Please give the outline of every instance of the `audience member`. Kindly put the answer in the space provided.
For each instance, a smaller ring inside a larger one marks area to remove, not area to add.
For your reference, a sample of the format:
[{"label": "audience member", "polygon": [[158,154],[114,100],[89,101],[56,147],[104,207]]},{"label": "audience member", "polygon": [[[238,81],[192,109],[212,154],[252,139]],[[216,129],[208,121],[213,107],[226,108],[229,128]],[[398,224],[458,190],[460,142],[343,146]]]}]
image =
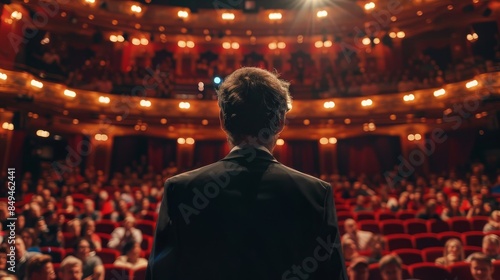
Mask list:
[{"label": "audience member", "polygon": [[85,199],[83,202],[84,206],[83,212],[80,214],[79,219],[82,220],[88,217],[95,221],[97,221],[101,219],[99,211],[95,210],[95,206],[93,201],[89,199]]},{"label": "audience member", "polygon": [[445,244],[445,245],[443,253],[443,257],[441,257],[435,260],[435,263],[439,265],[445,266],[449,266],[453,264],[454,263],[459,262],[464,260],[464,252],[462,244],[460,240],[455,238],[453,238],[448,240]]},{"label": "audience member", "polygon": [[52,262],[52,258],[48,255],[39,254],[39,255],[32,257],[28,262],[26,268],[26,275],[27,279],[32,280],[49,280],[56,279],[56,276]]},{"label": "audience member", "polygon": [[58,275],[60,280],[82,280],[83,273],[82,266],[82,261],[79,259],[73,256],[66,256],[61,263]]},{"label": "audience member", "polygon": [[470,270],[474,280],[494,280],[493,277],[493,272],[494,270],[492,262],[490,258],[482,253],[474,253],[471,257],[470,266]]},{"label": "audience member", "polygon": [[342,241],[349,239],[353,240],[358,250],[364,250],[368,249],[367,245],[373,235],[373,233],[367,231],[359,230],[357,228],[357,223],[352,219],[347,219],[344,223],[345,234],[342,237]]},{"label": "audience member", "polygon": [[95,248],[90,240],[84,238],[80,238],[76,243],[74,249],[75,255],[82,263],[82,268],[83,274],[82,279],[89,277],[93,280],[103,280],[105,275],[104,267],[102,261],[95,253]]},{"label": "audience member", "polygon": [[495,231],[500,230],[500,210],[496,210],[491,213],[490,218],[487,224],[484,226],[483,231],[485,233],[487,233],[491,231]]},{"label": "audience member", "polygon": [[361,256],[360,255],[356,246],[355,242],[351,239],[346,239],[342,241],[342,250],[344,258],[344,261],[348,262],[359,256]]},{"label": "audience member", "polygon": [[[484,235],[482,242],[482,253],[492,260],[500,260],[500,237],[494,234],[489,234],[485,236]],[[472,253],[466,260],[466,261],[470,262],[471,259],[473,255]]]},{"label": "audience member", "polygon": [[139,243],[132,241],[130,241],[123,246],[122,255],[117,258],[114,263],[115,265],[124,266],[135,270],[140,268],[147,267],[148,262],[145,258],[141,258],[140,256],[142,252],[141,248]]},{"label": "audience member", "polygon": [[26,228],[22,231],[21,235],[25,245],[27,252],[41,252],[39,247],[38,246],[38,238],[34,229],[30,228]]},{"label": "audience member", "polygon": [[350,280],[368,280],[369,276],[369,263],[366,257],[356,257],[351,261],[349,266],[348,269],[348,275]]},{"label": "audience member", "polygon": [[96,251],[100,251],[102,248],[102,244],[101,239],[95,232],[95,221],[88,217],[82,221],[81,235],[80,236],[89,240],[91,240],[95,247]]},{"label": "audience member", "polygon": [[142,241],[142,232],[134,227],[135,225],[135,219],[133,216],[129,216],[124,219],[123,227],[119,227],[114,230],[111,234],[111,238],[108,243],[108,247],[113,249],[122,250],[124,245],[128,242],[132,241],[140,244]]},{"label": "audience member", "polygon": [[[15,274],[17,278],[22,280],[25,276],[27,263],[28,263],[30,259],[40,254],[41,253],[35,252],[28,252],[25,247],[24,242],[21,236],[16,236],[15,241],[15,253],[14,251],[16,261]],[[8,248],[10,249],[10,245]]]},{"label": "audience member", "polygon": [[402,280],[402,261],[399,256],[395,255],[385,255],[379,262],[379,267],[382,280]]}]

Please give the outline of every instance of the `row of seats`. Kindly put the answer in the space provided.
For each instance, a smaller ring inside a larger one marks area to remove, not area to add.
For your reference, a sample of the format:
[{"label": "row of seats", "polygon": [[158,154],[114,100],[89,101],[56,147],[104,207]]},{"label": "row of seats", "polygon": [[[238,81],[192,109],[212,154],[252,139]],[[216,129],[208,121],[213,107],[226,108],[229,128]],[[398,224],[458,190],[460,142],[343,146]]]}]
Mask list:
[{"label": "row of seats", "polygon": [[[111,264],[104,264],[105,271],[105,275],[104,280],[115,280],[119,279],[121,280],[146,279],[146,274],[147,268],[140,268],[134,271],[134,270],[124,267],[118,266]],[[57,275],[60,268],[60,263],[53,263],[54,269]]]},{"label": "row of seats", "polygon": [[[488,223],[488,217],[475,217],[470,220],[464,217],[454,217],[445,222],[438,220],[426,220],[414,218],[406,220],[384,220],[380,221],[374,220],[357,220],[356,218],[358,229],[369,231],[378,234],[389,235],[387,234],[405,233],[409,234],[426,233],[438,233],[450,231],[454,231],[459,233],[463,233],[473,231],[483,231],[484,226]],[[342,233],[345,220],[339,220],[339,227]]]},{"label": "row of seats", "polygon": [[[407,266],[403,266],[403,279],[421,279],[419,280],[438,279],[442,280],[449,279],[474,280],[470,272],[470,264],[465,262],[460,262],[448,267],[438,266],[431,262],[421,262],[423,263],[418,263]],[[377,264],[371,264],[369,267],[369,280],[381,280],[379,265]],[[500,261],[494,261],[494,272],[493,279],[500,279]]]},{"label": "row of seats", "polygon": [[[64,249],[68,250],[72,249],[78,238],[73,235],[74,234],[63,232],[64,245]],[[144,234],[142,236],[141,249],[146,252],[150,252],[152,248],[153,244],[153,236]],[[111,239],[111,235],[106,233],[95,233],[100,237],[103,249],[106,248],[107,245],[110,239]]]}]

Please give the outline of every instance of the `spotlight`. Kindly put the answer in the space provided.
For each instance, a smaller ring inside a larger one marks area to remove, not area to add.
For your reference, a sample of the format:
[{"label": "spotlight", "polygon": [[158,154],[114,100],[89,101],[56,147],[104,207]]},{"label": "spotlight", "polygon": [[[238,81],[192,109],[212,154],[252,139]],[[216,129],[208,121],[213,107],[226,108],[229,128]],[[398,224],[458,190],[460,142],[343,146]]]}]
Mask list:
[{"label": "spotlight", "polygon": [[213,80],[216,85],[217,83],[217,85],[221,83],[222,79],[220,77],[216,76]]}]

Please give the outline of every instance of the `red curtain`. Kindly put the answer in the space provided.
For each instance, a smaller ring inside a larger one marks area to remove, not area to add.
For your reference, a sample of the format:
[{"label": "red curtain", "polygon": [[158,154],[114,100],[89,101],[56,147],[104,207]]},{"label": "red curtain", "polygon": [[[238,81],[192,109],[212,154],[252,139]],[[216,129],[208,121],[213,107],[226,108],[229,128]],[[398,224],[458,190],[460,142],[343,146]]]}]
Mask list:
[{"label": "red curtain", "polygon": [[195,141],[194,159],[194,163],[195,167],[199,167],[213,163],[221,159],[226,156],[227,152],[227,141],[222,141],[215,140],[213,141]]},{"label": "red curtain", "polygon": [[[447,133],[448,138],[442,143],[435,143],[435,151],[430,156],[429,160],[430,164],[430,168],[432,172],[439,172],[448,171],[462,167],[469,161],[477,134],[477,130],[473,130],[469,131],[466,131]],[[425,139],[429,139],[428,134]]]},{"label": "red curtain", "polygon": [[286,164],[302,172],[316,176],[318,176],[319,172],[319,150],[317,141],[287,141],[288,147],[286,150]]},{"label": "red curtain", "polygon": [[9,154],[7,162],[7,168],[16,168],[16,173],[21,175],[22,170],[21,170],[23,163],[23,148],[25,143],[26,135],[26,131],[15,130],[11,133],[13,133],[8,154]]},{"label": "red curtain", "polygon": [[176,151],[176,142],[175,140],[159,138],[148,138],[148,162],[153,168],[155,172],[161,172],[164,168],[168,166],[169,162],[173,161],[175,162],[177,152]]}]

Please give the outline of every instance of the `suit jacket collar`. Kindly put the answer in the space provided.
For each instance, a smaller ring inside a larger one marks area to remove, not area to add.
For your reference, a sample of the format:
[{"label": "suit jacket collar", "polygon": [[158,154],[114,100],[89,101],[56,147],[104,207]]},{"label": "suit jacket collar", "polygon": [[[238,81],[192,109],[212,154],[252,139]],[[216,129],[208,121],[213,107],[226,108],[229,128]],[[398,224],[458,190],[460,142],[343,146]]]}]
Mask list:
[{"label": "suit jacket collar", "polygon": [[279,163],[269,151],[266,147],[260,146],[253,146],[249,145],[247,146],[238,146],[234,147],[226,157],[222,159],[224,161],[238,159],[245,159],[250,162],[256,159],[270,161],[277,163]]}]

